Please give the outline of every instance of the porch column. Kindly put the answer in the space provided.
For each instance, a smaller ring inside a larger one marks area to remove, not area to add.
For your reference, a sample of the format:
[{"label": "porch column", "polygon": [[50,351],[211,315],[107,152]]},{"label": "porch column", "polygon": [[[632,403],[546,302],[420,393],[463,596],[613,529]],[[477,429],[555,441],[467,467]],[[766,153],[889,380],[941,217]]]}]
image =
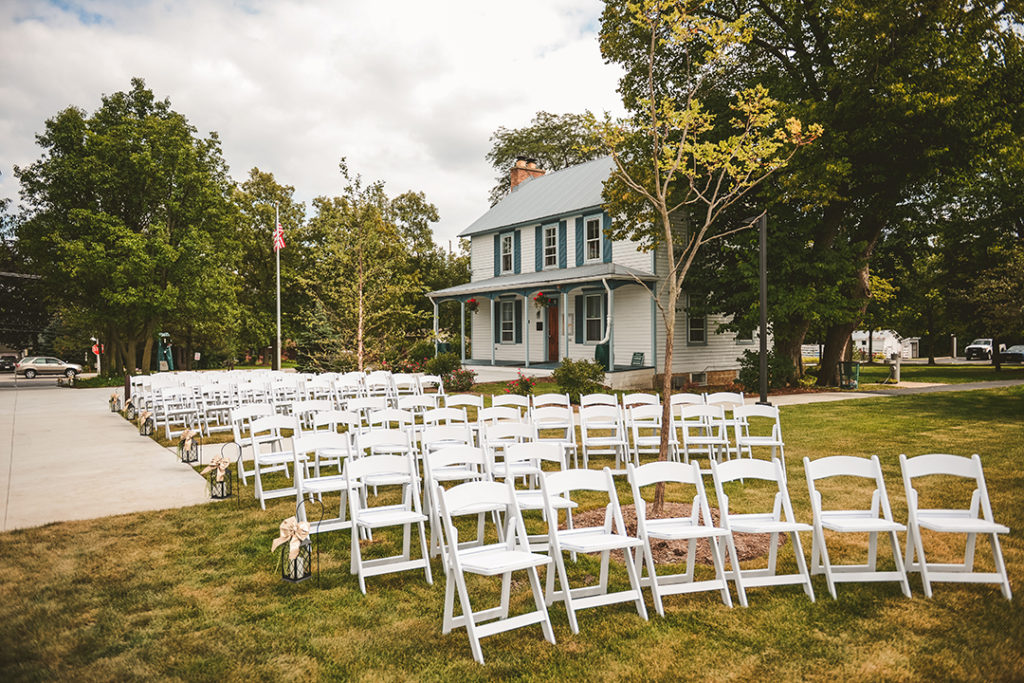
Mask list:
[{"label": "porch column", "polygon": [[614,372],[615,365],[614,364],[614,298],[615,289],[610,289],[608,299],[608,336],[609,354],[608,358],[609,366],[609,371]]},{"label": "porch column", "polygon": [[495,311],[494,298],[489,298],[490,318],[490,324],[491,356],[491,364],[493,367],[496,363],[496,353],[495,324]]},{"label": "porch column", "polygon": [[650,363],[657,371],[657,326],[658,322],[657,318],[658,312],[655,300],[652,293],[650,303],[651,328],[650,349]]},{"label": "porch column", "polygon": [[465,365],[466,357],[465,323],[465,314],[466,310],[465,305],[465,301],[460,301],[460,335],[461,357],[461,362]]},{"label": "porch column", "polygon": [[435,351],[435,356],[438,356],[439,344],[438,333],[439,329],[438,312],[438,302],[432,299],[433,309],[433,331]]},{"label": "porch column", "polygon": [[568,294],[564,290],[561,295],[562,299],[562,319],[563,345],[562,352],[558,361],[569,356],[568,317]]},{"label": "porch column", "polygon": [[529,297],[524,296],[523,317],[522,323],[525,327],[523,339],[524,339],[524,349],[525,367],[530,367],[529,350],[530,315],[529,304]]}]

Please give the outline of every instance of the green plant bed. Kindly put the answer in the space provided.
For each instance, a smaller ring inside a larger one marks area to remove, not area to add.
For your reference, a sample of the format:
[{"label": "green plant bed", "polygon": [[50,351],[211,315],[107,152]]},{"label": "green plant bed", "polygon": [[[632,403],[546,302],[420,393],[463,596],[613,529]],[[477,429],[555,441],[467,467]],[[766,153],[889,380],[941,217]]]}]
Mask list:
[{"label": "green plant bed", "polygon": [[[1024,365],[1004,365],[998,373],[992,365],[912,365],[902,364],[900,368],[901,381],[950,384],[991,381],[1012,380],[1024,380]],[[889,367],[885,365],[873,365],[861,364],[860,369],[860,380],[861,384],[880,383],[889,376]]]},{"label": "green plant bed", "polygon": [[[434,586],[427,586],[421,570],[368,578],[366,597],[349,571],[349,533],[327,533],[320,538],[320,579],[293,585],[281,581],[270,545],[282,520],[294,513],[294,497],[270,501],[263,512],[252,498],[252,479],[236,501],[50,525],[0,534],[0,643],[0,677],[4,680],[240,679],[539,680],[691,679],[714,680],[1021,680],[1024,676],[1024,608],[1019,597],[1024,587],[1024,478],[1018,465],[1024,457],[1024,387],[905,396],[782,407],[789,487],[798,520],[811,520],[801,458],[839,454],[880,456],[895,517],[906,519],[897,455],[941,452],[982,455],[996,519],[1014,531],[1001,540],[1016,599],[1006,602],[995,586],[936,584],[933,599],[924,598],[919,578],[912,576],[910,600],[891,583],[841,584],[833,602],[820,575],[812,579],[818,601],[811,603],[798,586],[749,589],[750,608],[726,608],[714,591],[665,598],[666,618],[657,618],[645,589],[650,621],[642,621],[630,603],[582,611],[578,636],[570,633],[564,608],[557,602],[549,608],[557,644],[546,643],[536,625],[483,640],[485,667],[474,664],[464,630],[441,634],[445,579],[440,561],[433,561]],[[726,489],[737,512],[771,508],[772,496],[768,488],[736,483]],[[828,537],[833,561],[863,561],[867,538]],[[943,480],[921,491],[936,503],[967,503],[971,493]],[[501,581],[472,578],[469,585],[476,609],[496,605]],[[378,532],[364,551],[372,558],[399,548],[402,536],[398,530]],[[860,504],[858,486],[836,481],[821,486],[837,505]],[[574,582],[595,581],[600,563],[591,556],[574,563],[566,561]],[[524,576],[514,576],[512,614],[531,609]],[[621,562],[611,562],[611,590],[629,585]],[[952,541],[932,553],[933,560],[952,559],[963,545]],[[794,568],[790,543],[780,550],[780,571]],[[633,502],[624,478],[616,479],[622,504]],[[985,541],[976,555],[980,567],[992,565]],[[530,531],[543,529],[539,513],[526,513]],[[597,498],[578,497],[580,511],[595,508]],[[881,566],[892,567],[890,550],[880,549]],[[329,515],[336,511],[337,496],[324,496]],[[282,475],[272,475],[267,486],[289,485]],[[711,570],[698,564],[696,579],[708,578]],[[805,557],[810,557],[811,534],[803,534]],[[591,468],[612,464],[608,458],[593,460]],[[320,507],[308,507],[314,524]]]},{"label": "green plant bed", "polygon": [[93,377],[82,379],[76,379],[74,383],[74,387],[79,388],[114,387],[124,387],[124,376],[114,376],[98,375]]}]

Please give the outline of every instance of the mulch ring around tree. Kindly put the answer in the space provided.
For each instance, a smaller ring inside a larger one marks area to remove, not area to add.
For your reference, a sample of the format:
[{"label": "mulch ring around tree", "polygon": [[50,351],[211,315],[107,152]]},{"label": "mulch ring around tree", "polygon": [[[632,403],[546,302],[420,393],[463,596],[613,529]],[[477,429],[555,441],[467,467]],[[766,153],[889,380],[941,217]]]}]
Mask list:
[{"label": "mulch ring around tree", "polygon": [[[770,535],[759,534],[734,533],[734,539],[739,562],[767,556],[770,548]],[[670,541],[652,539],[651,545],[653,558],[656,564],[667,563],[678,564],[687,562],[688,540]],[[666,502],[661,514],[653,515],[652,504],[647,504],[647,519],[660,518],[691,517],[691,504]],[[605,507],[572,514],[575,527],[603,525],[605,517]],[[637,525],[635,509],[633,505],[621,505],[624,520],[629,536],[637,536]],[[697,544],[695,562],[712,566],[710,545],[707,539],[698,539]],[[720,515],[717,508],[711,507],[710,512],[715,525],[719,524]],[[779,534],[780,545],[788,542],[786,534]],[[621,552],[615,551],[611,554],[618,560],[622,560]],[[723,543],[722,550],[728,562],[727,551]]]}]

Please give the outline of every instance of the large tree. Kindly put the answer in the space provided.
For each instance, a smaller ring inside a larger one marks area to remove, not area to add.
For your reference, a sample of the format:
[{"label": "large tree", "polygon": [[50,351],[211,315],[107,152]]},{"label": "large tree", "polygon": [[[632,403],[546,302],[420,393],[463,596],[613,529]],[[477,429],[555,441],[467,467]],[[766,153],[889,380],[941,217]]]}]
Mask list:
[{"label": "large tree", "polygon": [[230,184],[216,133],[201,139],[185,117],[172,109],[169,100],[157,100],[141,79],[133,79],[131,90],[104,96],[100,107],[92,115],[71,106],[47,121],[36,141],[44,152],[36,162],[14,171],[21,181],[21,196],[28,213],[18,230],[19,246],[33,271],[41,275],[49,299],[54,308],[70,310],[99,334],[106,346],[104,369],[150,370],[155,334],[167,325],[197,324],[223,316],[235,293],[223,273],[232,268],[234,253],[231,237],[232,210],[228,197]]},{"label": "large tree", "polygon": [[[1020,50],[1013,26],[1020,18],[1018,4],[989,0],[966,4],[952,0],[711,0],[706,13],[729,22],[745,15],[753,38],[737,50],[739,68],[728,86],[766,85],[783,103],[786,111],[822,123],[827,133],[818,146],[798,159],[761,192],[760,205],[769,207],[774,227],[770,244],[776,349],[798,361],[800,346],[808,330],[819,324],[824,331],[825,350],[818,383],[834,384],[836,364],[871,300],[870,264],[886,231],[898,229],[908,204],[926,201],[938,186],[957,181],[961,171],[1015,135],[1004,124],[1008,109],[1020,108],[1022,101],[1007,106],[1004,99],[1018,95],[1004,86],[1009,71],[1005,52]],[[729,274],[709,268],[709,286],[722,310],[740,315],[749,308],[756,289],[743,298],[726,293]]]},{"label": "large tree", "polygon": [[[678,305],[694,260],[704,246],[742,229],[722,220],[728,211],[774,171],[785,166],[796,151],[822,134],[817,124],[804,129],[800,121],[790,118],[782,124],[776,116],[777,103],[759,85],[736,93],[728,123],[722,123],[702,102],[712,84],[732,67],[731,54],[750,37],[740,20],[725,23],[697,14],[701,4],[660,0],[644,0],[623,6],[610,4],[606,7],[601,37],[605,57],[622,64],[628,70],[620,86],[628,92],[634,82],[642,89],[623,98],[631,117],[618,122],[608,117],[594,127],[605,149],[610,153],[616,166],[603,191],[607,209],[617,215],[612,237],[629,237],[648,250],[663,250],[667,264],[661,283],[651,292],[662,319],[665,336],[662,396],[669,397],[672,389],[672,370]],[[659,459],[666,460],[672,424],[670,401],[664,400]],[[660,484],[655,493],[655,510],[664,504],[664,489]],[[671,79],[663,79],[667,63],[679,67]]]},{"label": "large tree", "polygon": [[496,183],[490,193],[490,201],[492,206],[510,192],[510,171],[517,158],[523,156],[535,159],[540,167],[548,171],[554,171],[591,160],[603,154],[592,128],[588,125],[589,111],[582,114],[553,114],[539,110],[528,126],[510,129],[502,126],[491,136],[491,148],[486,157],[496,172]]}]

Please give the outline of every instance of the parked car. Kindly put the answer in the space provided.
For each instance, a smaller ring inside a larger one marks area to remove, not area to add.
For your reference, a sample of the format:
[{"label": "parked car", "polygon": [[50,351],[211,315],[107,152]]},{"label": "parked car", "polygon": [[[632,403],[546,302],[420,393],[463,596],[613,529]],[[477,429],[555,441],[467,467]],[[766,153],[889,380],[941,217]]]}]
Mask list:
[{"label": "parked car", "polygon": [[0,372],[14,371],[17,360],[17,356],[12,354],[4,354],[0,356]]},{"label": "parked car", "polygon": [[967,360],[978,359],[990,360],[992,358],[993,344],[993,339],[980,338],[975,340],[965,348],[965,355]]},{"label": "parked car", "polygon": [[82,371],[82,366],[77,364],[69,363],[53,357],[27,357],[15,364],[15,373],[30,379],[38,375],[64,375],[68,378],[72,378]]},{"label": "parked car", "polygon": [[1024,363],[1024,345],[1013,345],[1000,352],[999,357],[1001,363]]}]

